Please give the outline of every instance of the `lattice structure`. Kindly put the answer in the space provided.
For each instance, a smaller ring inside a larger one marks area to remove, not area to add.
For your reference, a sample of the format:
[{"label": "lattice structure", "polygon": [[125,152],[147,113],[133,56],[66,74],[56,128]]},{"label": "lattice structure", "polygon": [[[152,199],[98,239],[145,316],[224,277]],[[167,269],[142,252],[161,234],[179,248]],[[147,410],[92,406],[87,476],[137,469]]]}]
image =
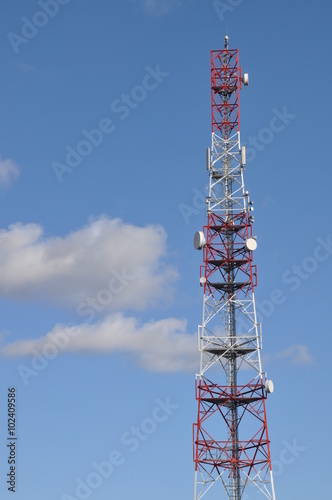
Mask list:
[{"label": "lattice structure", "polygon": [[244,185],[245,149],[240,146],[239,113],[239,92],[243,83],[248,85],[248,74],[242,75],[239,65],[238,50],[229,50],[226,36],[224,50],[211,52],[212,149],[208,150],[207,167],[209,171],[209,193],[206,201],[207,211],[207,223],[203,230],[196,233],[194,242],[196,249],[203,249],[203,263],[201,267],[200,282],[204,292],[202,324],[199,328],[199,347],[201,354],[200,372],[196,378],[196,397],[198,404],[198,417],[193,429],[195,473],[195,487],[194,500],[199,500],[208,492],[210,498],[242,500],[265,496],[269,499],[275,500],[265,405],[267,393],[273,391],[273,385],[262,371],[260,355],[261,345],[261,327],[257,322],[255,306],[254,289],[257,283],[256,267],[253,263],[253,251],[257,248],[256,239],[252,236],[253,207]]}]

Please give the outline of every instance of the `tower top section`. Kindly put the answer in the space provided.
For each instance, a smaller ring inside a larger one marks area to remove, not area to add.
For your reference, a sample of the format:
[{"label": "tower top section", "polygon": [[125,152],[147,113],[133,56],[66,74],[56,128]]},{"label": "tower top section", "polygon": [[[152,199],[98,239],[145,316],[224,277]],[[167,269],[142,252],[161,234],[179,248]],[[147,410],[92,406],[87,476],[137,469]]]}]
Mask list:
[{"label": "tower top section", "polygon": [[242,71],[239,65],[239,58],[238,49],[229,49],[229,39],[227,35],[225,37],[225,48],[222,50],[211,50],[211,98],[212,132],[220,132],[223,139],[227,139],[234,133],[240,130],[239,103],[239,92],[243,84],[248,85],[249,81],[248,74],[242,75]]}]

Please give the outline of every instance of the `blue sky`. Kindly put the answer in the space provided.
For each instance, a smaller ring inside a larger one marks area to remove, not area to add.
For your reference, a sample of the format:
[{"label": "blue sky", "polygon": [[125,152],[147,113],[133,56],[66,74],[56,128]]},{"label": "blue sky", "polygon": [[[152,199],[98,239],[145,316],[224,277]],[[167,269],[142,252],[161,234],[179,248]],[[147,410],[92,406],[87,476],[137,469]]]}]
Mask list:
[{"label": "blue sky", "polygon": [[194,377],[197,366],[196,329],[201,320],[202,296],[198,281],[202,254],[193,251],[192,236],[205,222],[203,203],[206,183],[205,150],[210,144],[210,50],[222,48],[226,31],[232,48],[239,48],[241,67],[249,73],[250,85],[241,92],[241,137],[247,148],[246,187],[255,203],[255,231],[259,245],[254,257],[258,268],[257,306],[263,325],[263,365],[276,386],[267,406],[277,498],[329,498],[328,465],[330,461],[329,401],[332,251],[330,146],[331,82],[330,4],[296,0],[292,2],[167,0],[124,0],[117,2],[82,0],[42,1],[20,0],[2,2],[0,32],[1,82],[0,105],[0,294],[1,336],[0,445],[1,498],[12,498],[6,486],[7,462],[7,388],[17,388],[17,500],[67,500],[71,498],[118,499],[192,498],[194,475],[192,459],[192,424],[196,419]]}]

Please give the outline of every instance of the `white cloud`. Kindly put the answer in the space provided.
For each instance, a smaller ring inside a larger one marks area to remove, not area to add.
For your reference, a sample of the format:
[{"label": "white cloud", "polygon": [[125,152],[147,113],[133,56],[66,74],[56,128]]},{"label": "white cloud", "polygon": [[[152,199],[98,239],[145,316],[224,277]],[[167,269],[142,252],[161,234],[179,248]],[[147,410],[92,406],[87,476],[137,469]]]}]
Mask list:
[{"label": "white cloud", "polygon": [[92,305],[92,309],[98,312],[105,310],[121,310],[127,308],[139,310],[158,302],[162,297],[164,301],[172,296],[172,285],[177,278],[177,273],[163,261],[166,253],[166,232],[161,226],[153,226],[139,227],[124,223],[120,220],[103,217],[96,220],[92,220],[85,226],[63,237],[45,238],[43,228],[37,224],[16,224],[0,231],[0,296],[22,300],[42,299],[69,306],[81,307],[80,315],[88,315],[88,306]]},{"label": "white cloud", "polygon": [[299,345],[295,344],[297,345],[292,345],[285,349],[275,354],[275,358],[279,360],[283,360],[292,365],[312,365],[314,360],[312,356],[309,351],[308,346],[304,345]]},{"label": "white cloud", "polygon": [[18,166],[13,160],[9,159],[3,160],[0,155],[0,186],[7,188],[19,177],[20,173],[19,167]]},{"label": "white cloud", "polygon": [[56,325],[53,330],[46,335],[38,339],[21,340],[5,345],[1,350],[1,354],[6,357],[39,356],[51,357],[63,353],[80,353],[105,354],[119,352],[132,356],[140,366],[148,370],[158,372],[195,371],[198,367],[198,353],[196,336],[186,333],[187,324],[185,320],[170,318],[149,322],[141,326],[134,317],[124,317],[121,313],[116,313],[108,316],[98,323],[93,325],[83,324],[73,328],[69,328],[64,325]]}]

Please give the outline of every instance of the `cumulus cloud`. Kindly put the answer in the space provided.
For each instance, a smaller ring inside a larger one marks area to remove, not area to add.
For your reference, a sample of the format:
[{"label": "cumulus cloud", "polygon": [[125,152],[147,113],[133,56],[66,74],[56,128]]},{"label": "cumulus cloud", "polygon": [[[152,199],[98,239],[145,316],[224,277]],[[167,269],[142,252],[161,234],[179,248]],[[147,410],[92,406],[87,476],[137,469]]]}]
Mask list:
[{"label": "cumulus cloud", "polygon": [[123,316],[120,312],[108,316],[98,323],[94,324],[82,324],[70,328],[60,324],[55,326],[53,330],[46,335],[38,339],[21,340],[5,345],[1,350],[1,354],[6,357],[41,356],[48,358],[54,357],[58,354],[67,353],[80,353],[105,354],[117,352],[133,356],[136,362],[142,367],[150,371],[161,372],[192,371],[198,369],[198,353],[196,336],[186,333],[187,322],[183,320],[168,318],[139,325],[137,319]]},{"label": "cumulus cloud", "polygon": [[91,221],[85,226],[63,237],[45,237],[43,228],[37,224],[16,224],[0,231],[0,296],[21,300],[42,299],[64,305],[86,307],[90,304],[98,312],[104,310],[143,309],[161,299],[166,300],[172,296],[172,286],[178,275],[173,268],[164,262],[166,254],[166,232],[161,226],[138,227],[118,220],[103,217]]},{"label": "cumulus cloud", "polygon": [[13,160],[9,159],[3,160],[0,155],[0,186],[7,188],[19,177],[20,173],[19,167],[18,166]]}]

